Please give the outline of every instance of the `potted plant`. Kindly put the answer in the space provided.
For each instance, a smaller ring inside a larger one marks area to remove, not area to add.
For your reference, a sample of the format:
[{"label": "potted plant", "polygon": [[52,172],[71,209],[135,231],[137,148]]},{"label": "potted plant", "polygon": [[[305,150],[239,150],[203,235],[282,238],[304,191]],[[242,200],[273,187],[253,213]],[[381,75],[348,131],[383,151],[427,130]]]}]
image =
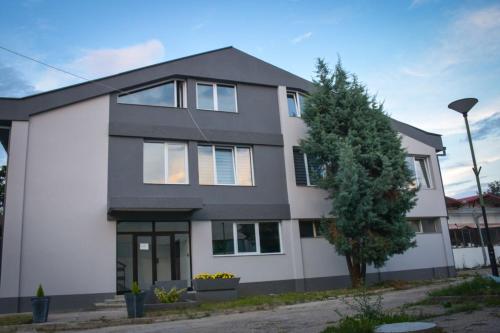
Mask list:
[{"label": "potted plant", "polygon": [[125,298],[127,307],[128,318],[136,318],[143,317],[144,313],[144,306],[145,292],[141,291],[137,282],[138,281],[134,281],[132,285],[131,292],[125,294]]},{"label": "potted plant", "polygon": [[224,300],[235,299],[237,296],[237,288],[239,284],[240,278],[235,276],[233,273],[219,272],[214,274],[202,273],[195,275],[192,281],[193,290],[196,290],[198,299],[203,300]]},{"label": "potted plant", "polygon": [[43,288],[40,283],[36,292],[36,296],[31,298],[32,309],[33,319],[33,323],[42,323],[47,322],[50,302],[50,297],[46,296],[45,295]]}]

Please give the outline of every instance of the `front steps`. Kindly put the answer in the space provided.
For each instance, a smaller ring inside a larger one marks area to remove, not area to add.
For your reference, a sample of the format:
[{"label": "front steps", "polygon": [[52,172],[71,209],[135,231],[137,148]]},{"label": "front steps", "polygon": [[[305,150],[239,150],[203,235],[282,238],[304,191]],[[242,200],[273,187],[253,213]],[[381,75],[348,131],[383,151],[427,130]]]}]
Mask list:
[{"label": "front steps", "polygon": [[108,299],[103,300],[105,301],[95,303],[94,305],[97,310],[101,310],[120,309],[125,309],[126,305],[124,295],[115,295],[114,298]]}]

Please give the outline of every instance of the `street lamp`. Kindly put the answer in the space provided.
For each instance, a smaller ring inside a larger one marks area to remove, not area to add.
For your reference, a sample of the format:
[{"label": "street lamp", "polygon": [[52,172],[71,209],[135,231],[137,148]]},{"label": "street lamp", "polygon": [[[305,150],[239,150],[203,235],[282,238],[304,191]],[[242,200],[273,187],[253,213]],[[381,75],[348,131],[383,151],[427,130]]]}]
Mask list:
[{"label": "street lamp", "polygon": [[[484,203],[483,195],[481,187],[479,175],[481,170],[481,166],[478,170],[475,156],[470,129],[468,121],[467,114],[478,101],[478,99],[474,98],[467,98],[463,99],[457,100],[448,105],[448,108],[458,112],[462,114],[464,118],[466,126],[469,144],[471,152],[473,164],[473,172],[474,172],[478,189],[479,198],[486,234],[486,238],[489,257],[491,266],[492,274],[497,277],[499,276],[496,262],[496,258],[493,245],[492,246]],[[478,232],[481,232],[480,228]]]}]

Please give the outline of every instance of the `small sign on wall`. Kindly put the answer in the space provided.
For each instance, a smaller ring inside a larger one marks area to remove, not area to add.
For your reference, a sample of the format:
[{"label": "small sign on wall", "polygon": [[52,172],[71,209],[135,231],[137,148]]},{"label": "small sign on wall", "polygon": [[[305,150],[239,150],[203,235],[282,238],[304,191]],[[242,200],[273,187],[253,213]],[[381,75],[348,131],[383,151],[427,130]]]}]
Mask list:
[{"label": "small sign on wall", "polygon": [[149,249],[149,243],[140,243],[139,249],[144,251],[148,251]]}]

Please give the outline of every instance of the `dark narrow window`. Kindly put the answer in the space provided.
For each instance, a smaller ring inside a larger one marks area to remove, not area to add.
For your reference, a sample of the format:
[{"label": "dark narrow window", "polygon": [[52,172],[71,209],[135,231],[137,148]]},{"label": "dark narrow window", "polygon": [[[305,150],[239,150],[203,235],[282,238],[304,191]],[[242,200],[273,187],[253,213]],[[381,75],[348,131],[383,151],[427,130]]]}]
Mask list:
[{"label": "dark narrow window", "polygon": [[212,235],[213,253],[214,255],[229,254],[234,254],[233,222],[212,221]]},{"label": "dark narrow window", "polygon": [[263,223],[259,223],[260,250],[261,253],[277,253],[281,252],[280,245],[279,223],[275,222],[265,222]]},{"label": "dark narrow window", "polygon": [[313,221],[299,221],[300,237],[303,238],[313,238],[314,236],[314,228]]},{"label": "dark narrow window", "polygon": [[305,163],[304,154],[301,152],[299,147],[293,147],[293,151],[294,165],[295,173],[296,185],[303,186],[308,186],[306,168]]}]

